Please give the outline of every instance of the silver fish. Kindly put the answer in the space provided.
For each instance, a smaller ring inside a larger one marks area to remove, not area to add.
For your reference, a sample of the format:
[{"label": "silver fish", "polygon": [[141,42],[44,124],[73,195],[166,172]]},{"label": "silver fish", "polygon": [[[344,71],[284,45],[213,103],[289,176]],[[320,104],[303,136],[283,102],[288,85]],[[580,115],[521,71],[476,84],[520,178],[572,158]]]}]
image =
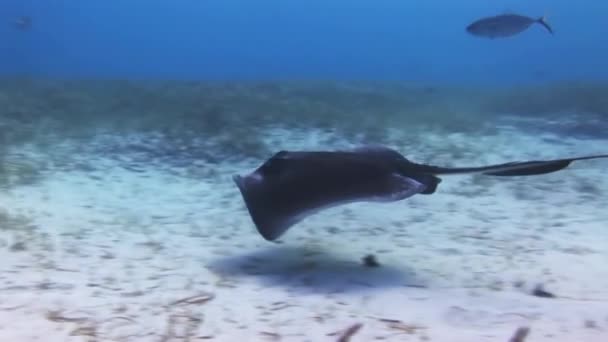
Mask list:
[{"label": "silver fish", "polygon": [[532,24],[537,23],[543,26],[549,33],[553,34],[553,30],[544,17],[541,17],[536,19],[525,16],[514,14],[504,14],[501,15],[483,18],[472,23],[466,27],[466,31],[472,35],[492,39],[510,37],[518,34],[528,29]]}]

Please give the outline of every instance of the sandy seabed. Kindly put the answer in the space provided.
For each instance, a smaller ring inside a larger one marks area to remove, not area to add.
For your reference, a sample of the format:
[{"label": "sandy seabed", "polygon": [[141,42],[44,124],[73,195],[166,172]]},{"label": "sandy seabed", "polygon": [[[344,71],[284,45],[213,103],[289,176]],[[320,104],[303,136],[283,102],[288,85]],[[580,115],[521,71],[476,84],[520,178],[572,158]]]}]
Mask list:
[{"label": "sandy seabed", "polygon": [[[209,164],[198,160],[188,167],[128,165],[130,156],[95,155],[68,143],[56,147],[84,166],[67,170],[49,164],[43,181],[0,192],[0,201],[5,221],[0,228],[0,341],[315,341],[348,341],[348,331],[352,326],[350,341],[510,341],[517,328],[529,327],[528,341],[608,341],[608,162],[584,160],[564,171],[544,176],[508,179],[474,176],[446,176],[435,194],[389,204],[353,204],[324,211],[293,227],[278,244],[264,241],[254,229],[231,175],[249,172],[264,160]],[[414,145],[392,145],[413,161],[465,166],[534,158],[550,158],[606,152],[607,141],[564,139],[545,134],[526,135],[504,129],[500,134],[484,136],[421,134],[425,148]],[[288,134],[274,132],[276,149],[324,148],[310,132]],[[470,153],[451,161],[432,151],[447,143],[467,146]],[[361,258],[373,253],[382,266],[375,268],[363,267]],[[556,298],[544,298],[530,295],[539,283]],[[42,161],[46,156],[24,146],[24,154]],[[121,137],[106,137],[91,141],[92,145]],[[196,176],[191,169],[203,170]]]}]

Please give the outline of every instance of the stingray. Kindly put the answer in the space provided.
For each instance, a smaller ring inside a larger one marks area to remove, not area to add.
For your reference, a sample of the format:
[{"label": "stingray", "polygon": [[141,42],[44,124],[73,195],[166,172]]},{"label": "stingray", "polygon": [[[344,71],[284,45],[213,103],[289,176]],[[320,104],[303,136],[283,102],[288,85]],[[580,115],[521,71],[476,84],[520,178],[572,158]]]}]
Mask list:
[{"label": "stingray", "polygon": [[417,194],[429,195],[434,193],[441,181],[440,175],[469,174],[480,174],[499,177],[540,175],[554,172],[567,168],[573,161],[602,158],[608,158],[608,154],[584,156],[560,159],[520,161],[474,167],[443,167],[412,162],[395,150],[381,146],[367,146],[351,150],[337,151],[281,151],[275,154],[254,171],[244,176],[236,175],[232,177],[239,189],[251,217],[258,231],[265,240],[274,241],[284,234],[288,229],[308,217],[325,209],[353,202],[393,202],[402,200]]}]

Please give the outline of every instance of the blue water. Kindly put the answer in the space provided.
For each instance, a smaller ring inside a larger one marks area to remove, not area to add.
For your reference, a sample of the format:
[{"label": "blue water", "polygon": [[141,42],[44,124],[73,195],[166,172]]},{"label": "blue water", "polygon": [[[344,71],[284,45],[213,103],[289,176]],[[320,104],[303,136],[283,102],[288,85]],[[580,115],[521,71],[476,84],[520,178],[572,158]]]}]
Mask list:
[{"label": "blue water", "polygon": [[[531,326],[531,341],[608,341],[608,230],[608,159],[582,160],[555,174],[516,178],[481,175],[445,175],[435,192],[390,203],[359,203],[316,213],[293,226],[274,244],[262,238],[232,177],[248,175],[280,150],[330,150],[371,143],[389,146],[415,163],[462,167],[608,153],[608,45],[605,38],[608,1],[549,0],[461,0],[1,0],[0,9],[0,341],[239,341],[348,341],[337,333],[360,322],[364,327],[351,341],[507,341],[517,328]],[[464,28],[475,19],[508,12],[537,17],[546,15],[555,35],[536,25],[513,38],[489,40],[469,35]],[[268,201],[269,213],[281,212],[280,201],[288,201],[287,208],[314,191],[318,179],[329,185],[338,177],[324,178],[322,167],[306,190]],[[267,180],[278,173],[281,186],[288,185],[291,173],[288,161],[282,174],[267,166],[268,176],[247,178]],[[399,179],[392,171],[389,180],[374,176],[363,188],[370,190],[378,181],[383,189]],[[30,30],[18,30],[11,22],[23,15],[33,18]],[[347,186],[369,167],[343,169]],[[558,297],[538,299],[538,285]],[[366,263],[371,255],[380,267]]]},{"label": "blue water", "polygon": [[[6,0],[0,7],[0,74],[57,77],[116,78],[225,79],[293,79],[400,80],[465,84],[476,83],[501,84],[579,79],[605,79],[608,75],[608,45],[601,43],[606,39],[605,19],[608,14],[608,2],[587,0],[584,4],[565,0],[511,1],[471,1],[325,0],[292,1],[286,0],[183,0],[178,2],[154,0],[106,1],[45,0]],[[536,17],[544,15],[556,31],[553,37],[538,25],[511,39],[489,41],[468,35],[463,28],[480,17],[503,13],[508,11]],[[30,15],[33,20],[32,30],[25,32],[16,31],[9,21],[20,15]]]}]

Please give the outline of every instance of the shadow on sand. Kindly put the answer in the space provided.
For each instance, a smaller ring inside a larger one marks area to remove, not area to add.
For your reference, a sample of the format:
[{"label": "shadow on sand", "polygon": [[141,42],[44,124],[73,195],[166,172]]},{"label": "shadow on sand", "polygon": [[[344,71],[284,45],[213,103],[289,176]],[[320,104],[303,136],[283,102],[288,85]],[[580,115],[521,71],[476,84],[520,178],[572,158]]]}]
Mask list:
[{"label": "shadow on sand", "polygon": [[389,265],[383,265],[379,267],[365,267],[361,261],[356,259],[347,259],[316,249],[304,246],[291,246],[281,247],[273,246],[233,256],[224,257],[213,260],[209,266],[214,272],[226,277],[253,277],[259,279],[263,286],[278,286],[296,290],[312,292],[333,293],[371,290],[379,288],[396,287],[424,287],[423,283],[414,277],[414,273],[405,268],[396,268]]}]

